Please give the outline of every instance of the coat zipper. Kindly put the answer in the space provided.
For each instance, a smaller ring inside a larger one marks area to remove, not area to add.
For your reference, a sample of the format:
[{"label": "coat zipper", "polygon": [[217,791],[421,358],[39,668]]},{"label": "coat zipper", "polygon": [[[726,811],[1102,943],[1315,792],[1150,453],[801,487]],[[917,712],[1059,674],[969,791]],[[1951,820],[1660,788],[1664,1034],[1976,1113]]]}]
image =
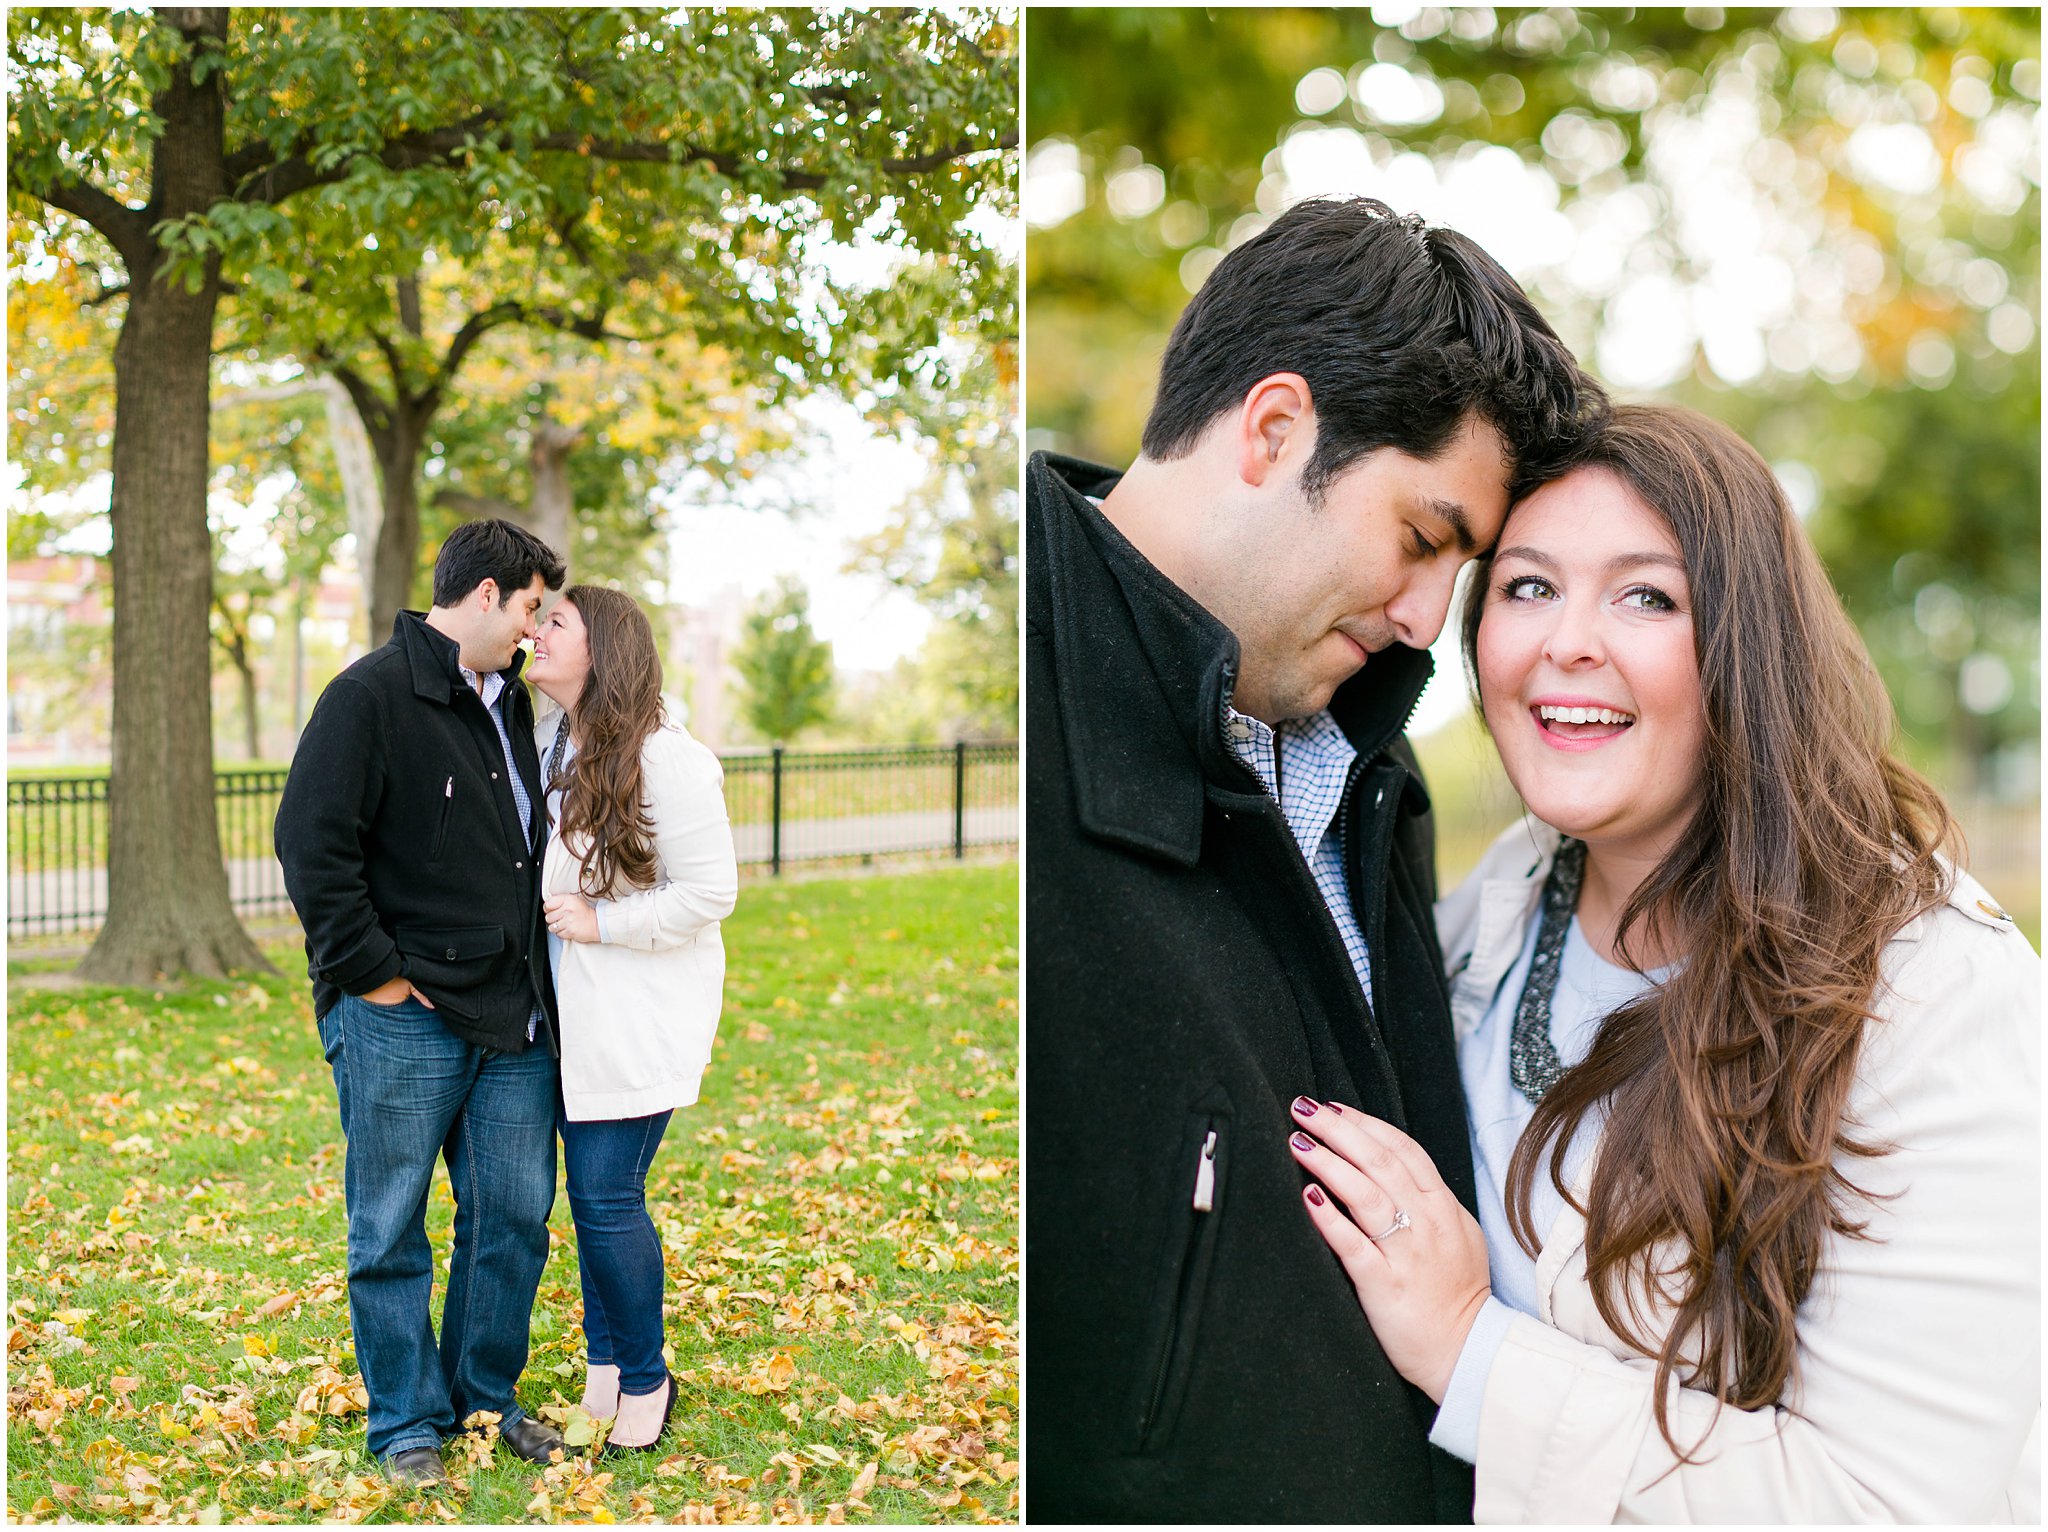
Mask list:
[{"label": "coat zipper", "polygon": [[1218,1136],[1216,1130],[1209,1130],[1199,1155],[1192,1205],[1195,1212],[1206,1213],[1213,1211],[1215,1175],[1215,1154]]},{"label": "coat zipper", "polygon": [[452,815],[453,779],[452,774],[447,777],[444,787],[444,801],[431,860],[439,860],[442,856]]},{"label": "coat zipper", "polygon": [[[1149,1447],[1165,1398],[1175,1356],[1190,1316],[1186,1313],[1190,1300],[1188,1287],[1207,1220],[1197,1216],[1187,1231],[1174,1296],[1173,1316],[1152,1379],[1147,1404],[1139,1426],[1139,1452]],[[1198,1152],[1194,1187],[1191,1205],[1197,1215],[1213,1214],[1216,1176],[1215,1158],[1219,1140],[1219,1129],[1209,1128]]]}]

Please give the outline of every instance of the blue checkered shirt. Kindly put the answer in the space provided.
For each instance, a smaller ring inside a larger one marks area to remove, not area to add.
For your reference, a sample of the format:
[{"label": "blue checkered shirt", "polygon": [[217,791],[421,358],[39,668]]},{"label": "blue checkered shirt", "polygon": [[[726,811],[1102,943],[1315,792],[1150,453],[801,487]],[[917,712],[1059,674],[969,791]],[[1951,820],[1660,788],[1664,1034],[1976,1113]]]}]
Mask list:
[{"label": "blue checkered shirt", "polygon": [[[529,853],[533,845],[533,827],[532,804],[514,759],[508,728],[501,705],[507,685],[503,672],[493,672],[483,676],[458,664],[464,679],[481,698],[496,728],[505,760],[507,777]],[[540,1005],[536,1002],[529,1018],[526,1036],[530,1043],[536,1038],[541,1015]]]},{"label": "blue checkered shirt", "polygon": [[1371,995],[1371,971],[1366,942],[1349,899],[1340,836],[1333,830],[1356,750],[1326,709],[1302,718],[1284,720],[1276,730],[1263,722],[1226,707],[1225,735],[1232,750],[1276,798],[1343,941],[1363,993]]}]

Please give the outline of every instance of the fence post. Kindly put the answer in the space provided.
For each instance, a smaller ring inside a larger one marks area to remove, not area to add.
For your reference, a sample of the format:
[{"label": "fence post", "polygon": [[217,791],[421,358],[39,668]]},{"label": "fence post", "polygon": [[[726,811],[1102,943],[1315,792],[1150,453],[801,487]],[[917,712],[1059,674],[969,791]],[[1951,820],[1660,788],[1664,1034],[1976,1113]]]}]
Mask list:
[{"label": "fence post", "polygon": [[781,868],[783,760],[784,750],[783,744],[777,743],[772,747],[771,829],[771,876],[779,876]]},{"label": "fence post", "polygon": [[964,810],[965,788],[965,760],[966,744],[964,740],[957,740],[954,751],[954,814],[953,853],[956,859],[964,859]]}]

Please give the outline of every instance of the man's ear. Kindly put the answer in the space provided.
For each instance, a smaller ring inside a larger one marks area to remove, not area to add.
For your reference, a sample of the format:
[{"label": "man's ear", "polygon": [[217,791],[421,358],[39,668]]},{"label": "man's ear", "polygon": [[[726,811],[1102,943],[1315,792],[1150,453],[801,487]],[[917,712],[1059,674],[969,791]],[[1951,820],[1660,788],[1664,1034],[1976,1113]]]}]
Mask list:
[{"label": "man's ear", "polygon": [[1237,416],[1237,449],[1239,477],[1248,485],[1261,486],[1290,455],[1303,458],[1313,445],[1314,429],[1312,402],[1307,382],[1297,373],[1276,373],[1259,380],[1246,394]]},{"label": "man's ear", "polygon": [[477,588],[477,592],[483,597],[483,609],[487,612],[495,608],[499,600],[499,586],[493,577],[486,577]]}]

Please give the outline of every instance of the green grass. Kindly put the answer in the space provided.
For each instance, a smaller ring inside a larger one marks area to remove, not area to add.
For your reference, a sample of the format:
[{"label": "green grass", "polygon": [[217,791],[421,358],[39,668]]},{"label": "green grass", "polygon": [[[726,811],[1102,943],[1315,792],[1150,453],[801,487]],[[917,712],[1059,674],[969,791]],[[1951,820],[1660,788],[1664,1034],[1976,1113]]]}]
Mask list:
[{"label": "green grass", "polygon": [[[347,1317],[341,1133],[302,978],[200,983],[163,993],[62,987],[43,963],[10,973],[9,1519],[318,1521],[752,1520],[1013,1521],[1016,1489],[1016,868],[1011,865],[748,888],[726,929],[730,967],[718,1045],[699,1105],[677,1114],[650,1178],[650,1202],[667,1254],[668,1335],[681,1392],[664,1456],[542,1470],[497,1452],[448,1447],[459,1488],[430,1494],[393,1494],[367,1461]],[[574,1232],[559,1194],[521,1397],[528,1410],[575,1426],[582,1356]],[[428,1218],[444,1276],[452,1203],[441,1173]],[[294,945],[269,954],[287,974],[299,966]]]}]

